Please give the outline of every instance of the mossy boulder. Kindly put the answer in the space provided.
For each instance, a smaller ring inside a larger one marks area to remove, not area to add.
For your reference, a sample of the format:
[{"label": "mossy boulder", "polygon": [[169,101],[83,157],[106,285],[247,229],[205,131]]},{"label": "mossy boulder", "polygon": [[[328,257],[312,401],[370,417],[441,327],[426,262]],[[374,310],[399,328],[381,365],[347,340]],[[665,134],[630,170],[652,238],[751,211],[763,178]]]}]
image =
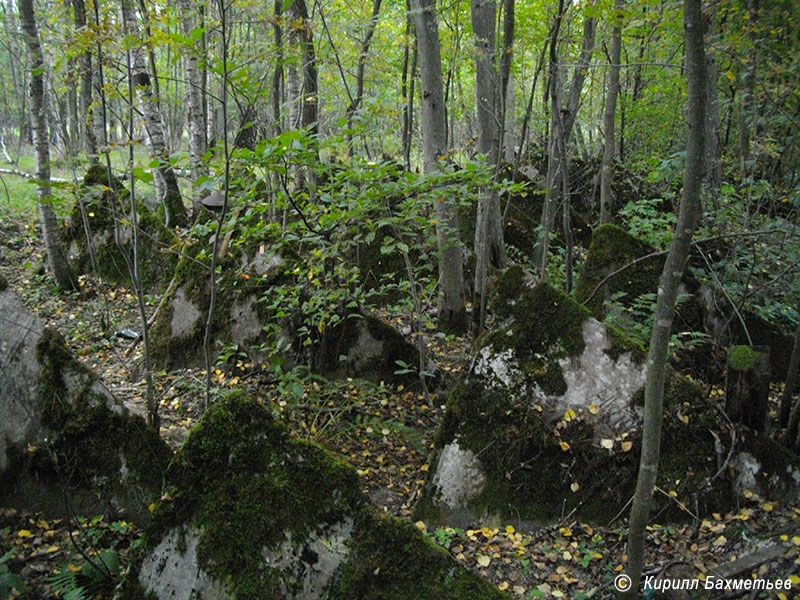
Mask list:
[{"label": "mossy boulder", "polygon": [[412,525],[378,513],[363,497],[355,471],[316,445],[290,437],[284,427],[273,421],[268,407],[241,393],[233,393],[211,407],[189,436],[166,471],[164,495],[145,534],[143,548],[118,596],[125,599],[150,598],[182,600],[191,598],[306,599],[418,598],[423,599],[499,599],[504,597],[486,581],[457,564],[447,553],[430,542]]},{"label": "mossy boulder", "polygon": [[67,493],[74,510],[86,514],[108,513],[143,523],[149,518],[148,504],[159,497],[162,473],[172,453],[140,416],[133,414],[107,390],[98,377],[71,355],[63,338],[23,307],[10,290],[0,292],[0,310],[7,317],[0,326],[0,444],[0,503],[57,515],[63,515],[63,490]]},{"label": "mossy boulder", "polygon": [[93,273],[110,283],[132,286],[131,266],[134,256],[134,217],[137,224],[138,258],[142,287],[147,290],[159,291],[169,282],[178,260],[177,239],[174,233],[164,225],[161,218],[140,201],[136,202],[136,213],[131,210],[130,195],[121,180],[99,165],[91,165],[88,170],[76,194],[76,201],[70,214],[63,234],[70,264],[76,273]]},{"label": "mossy boulder", "polygon": [[[621,294],[618,299],[624,303],[629,302],[644,294],[656,291],[665,258],[662,254],[642,260],[646,256],[654,253],[654,249],[614,224],[604,224],[594,229],[586,260],[583,264],[575,287],[574,296],[577,301],[585,304],[592,314],[599,318],[604,317],[603,302]],[[636,260],[640,262],[614,275],[615,271]]]},{"label": "mossy boulder", "polygon": [[[582,518],[597,521],[613,518],[627,503],[635,486],[641,442],[642,391],[645,380],[644,354],[618,333],[597,321],[586,308],[565,295],[535,280],[518,267],[511,267],[500,277],[493,305],[499,326],[477,340],[470,369],[451,394],[431,465],[435,465],[417,509],[419,518],[462,526],[484,523],[488,514],[534,522],[551,520],[573,510]],[[661,466],[658,486],[677,492],[680,501],[705,509],[731,505],[734,495],[729,479],[712,490],[704,490],[705,483],[718,469],[713,430],[725,428],[717,422],[714,401],[705,397],[698,385],[670,370],[666,385]],[[679,506],[667,499],[668,510]]]},{"label": "mossy boulder", "polygon": [[[213,357],[232,346],[258,360],[277,360],[290,367],[303,363],[322,375],[359,377],[377,382],[410,384],[419,381],[418,373],[403,373],[399,361],[415,369],[419,364],[419,351],[389,325],[364,310],[338,290],[326,297],[319,281],[312,273],[323,268],[312,244],[283,239],[274,231],[261,227],[265,235],[253,237],[251,232],[259,229],[243,222],[248,217],[240,217],[238,223],[225,226],[226,250],[218,259],[217,291],[210,329]],[[171,369],[202,364],[204,360],[203,343],[210,304],[210,244],[216,225],[207,211],[196,223],[192,239],[183,250],[172,283],[151,330],[151,355],[158,368]],[[327,318],[313,325],[308,317],[308,310],[328,311]],[[335,306],[329,298],[336,295]]]}]

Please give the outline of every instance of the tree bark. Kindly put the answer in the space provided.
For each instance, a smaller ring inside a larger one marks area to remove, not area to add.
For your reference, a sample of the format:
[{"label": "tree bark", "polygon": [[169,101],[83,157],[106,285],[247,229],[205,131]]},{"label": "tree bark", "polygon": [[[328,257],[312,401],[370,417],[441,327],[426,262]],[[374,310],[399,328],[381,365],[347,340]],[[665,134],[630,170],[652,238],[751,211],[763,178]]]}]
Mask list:
[{"label": "tree bark", "polygon": [[[156,185],[157,199],[163,208],[166,226],[171,227],[185,226],[188,220],[175,173],[169,162],[169,153],[165,141],[161,115],[151,87],[151,79],[147,69],[143,49],[138,45],[134,45],[131,49],[133,61],[133,72],[130,73],[145,127],[145,141],[151,156],[159,162],[154,174],[156,178],[161,178],[164,187],[160,190]],[[126,33],[139,39],[139,29],[134,10],[130,0],[121,0],[122,15]]]},{"label": "tree bark", "polygon": [[[438,28],[435,12],[435,0],[414,0],[417,42],[420,62],[424,169],[429,175],[440,170],[440,158],[446,154],[446,133],[440,46]],[[449,198],[442,197],[435,200],[435,211],[438,249],[439,253],[439,314],[441,327],[449,332],[458,333],[466,331],[467,323],[464,295],[464,284],[460,237],[458,232],[456,206]]]},{"label": "tree bark", "polygon": [[561,96],[561,76],[557,48],[557,41],[560,24],[565,10],[561,1],[556,25],[551,39],[550,56],[550,68],[551,80],[549,89],[551,101],[550,137],[545,201],[543,205],[541,234],[535,250],[535,262],[539,267],[540,277],[546,279],[548,257],[549,237],[553,229],[556,199],[560,193],[565,193],[564,186],[559,186],[562,176],[560,167],[561,159],[559,144],[563,144],[565,148],[571,133],[580,103],[580,96],[587,73],[594,45],[596,29],[596,21],[594,17],[587,17],[584,22],[582,49],[578,61],[575,66],[567,97],[562,103]]},{"label": "tree bark", "polygon": [[[352,130],[352,117],[361,105],[364,93],[365,69],[370,46],[378,21],[382,0],[373,0],[371,17],[364,35],[364,39],[362,40],[358,59],[356,82],[356,90],[351,102],[348,106],[346,112],[347,120]],[[349,138],[348,148],[348,152],[352,154],[353,146],[353,140]]]},{"label": "tree bark", "polygon": [[784,389],[782,393],[780,405],[779,422],[779,427],[787,427],[789,423],[792,397],[797,383],[798,371],[800,367],[800,322],[795,330],[794,342],[785,381]]},{"label": "tree bark", "polygon": [[609,77],[606,100],[604,111],[604,149],[601,166],[600,202],[601,206],[600,223],[608,223],[611,219],[612,187],[613,176],[612,171],[616,148],[615,131],[615,116],[617,100],[619,89],[619,80],[621,53],[621,28],[622,12],[624,4],[622,0],[615,0],[614,15],[609,72]]},{"label": "tree bark", "polygon": [[660,279],[647,362],[643,432],[639,472],[631,511],[627,549],[629,559],[627,573],[631,579],[630,598],[637,595],[643,567],[645,535],[657,473],[660,450],[664,387],[671,329],[680,282],[684,272],[693,236],[701,211],[700,193],[703,176],[703,162],[705,151],[706,82],[701,11],[701,0],[684,0],[684,13],[685,59],[688,84],[687,118],[688,124],[686,164],[679,215],[672,242]]},{"label": "tree bark", "polygon": [[413,20],[411,16],[411,5],[410,0],[406,0],[406,23],[402,79],[401,84],[401,91],[403,99],[403,118],[402,147],[404,163],[406,170],[410,170],[410,152],[413,128],[414,100],[417,63],[418,54]]},{"label": "tree bark", "polygon": [[[500,125],[502,121],[500,83],[496,64],[495,37],[496,0],[471,0],[471,13],[474,37],[476,74],[475,85],[478,131],[478,149],[485,157],[490,168],[495,172],[500,146]],[[501,267],[505,259],[502,222],[498,196],[493,190],[481,196],[478,202],[474,243],[476,262],[473,305],[473,320],[478,332],[483,328],[489,267]]]},{"label": "tree bark", "polygon": [[[205,135],[204,110],[202,92],[202,74],[199,68],[199,57],[195,49],[198,45],[192,43],[192,47],[183,49],[186,84],[186,101],[187,111],[186,118],[189,137],[189,150],[193,185],[196,187],[198,179],[206,174],[203,157],[206,151],[205,144],[206,139]],[[198,26],[197,12],[191,0],[180,0],[180,6],[182,14],[181,23],[184,35],[189,39],[193,39],[193,32]],[[199,203],[199,192],[195,189],[192,196],[193,216],[197,214]]]},{"label": "tree bark", "polygon": [[716,1],[712,1],[707,11],[707,34],[711,41],[705,46],[709,49],[706,55],[707,108],[706,129],[706,148],[705,157],[706,173],[705,180],[708,196],[716,208],[717,200],[722,182],[722,168],[720,156],[720,124],[718,90],[717,82],[718,76],[718,71],[713,41],[713,37],[715,33],[716,7]]},{"label": "tree bark", "polygon": [[283,10],[283,0],[275,0],[274,5],[274,10],[273,33],[276,55],[275,66],[273,71],[271,95],[273,115],[273,131],[276,136],[280,134],[282,130],[281,119],[281,108],[284,98],[284,63],[283,30],[281,23]]},{"label": "tree bark", "polygon": [[30,103],[30,115],[33,140],[36,177],[38,181],[37,190],[39,224],[47,255],[47,260],[55,280],[59,287],[65,290],[76,288],[60,239],[57,219],[51,203],[50,164],[47,123],[47,107],[44,86],[44,60],[34,13],[33,0],[19,0],[18,5],[21,25],[31,58],[29,87]]},{"label": "tree bark", "polygon": [[[92,92],[93,70],[91,51],[87,48],[80,56],[80,88],[79,97],[80,111],[83,116],[79,128],[82,143],[91,164],[96,164],[98,160],[97,151],[98,144],[94,126],[95,117],[92,101]],[[75,26],[78,31],[85,31],[87,26],[87,14],[84,0],[72,0]]]}]

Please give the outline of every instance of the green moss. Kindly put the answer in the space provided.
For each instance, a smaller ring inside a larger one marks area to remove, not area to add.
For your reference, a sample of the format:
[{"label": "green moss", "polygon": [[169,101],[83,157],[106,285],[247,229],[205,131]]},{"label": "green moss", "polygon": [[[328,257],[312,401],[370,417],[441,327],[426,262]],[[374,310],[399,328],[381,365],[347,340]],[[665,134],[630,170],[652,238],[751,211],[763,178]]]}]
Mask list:
[{"label": "green moss", "polygon": [[[109,175],[104,166],[93,165],[88,169],[69,219],[69,225],[64,232],[65,244],[71,248],[71,266],[79,273],[94,273],[106,281],[127,286],[133,285],[130,270],[133,259],[132,228],[130,221],[130,194],[119,179]],[[177,261],[177,238],[143,202],[139,201],[136,208],[139,230],[138,254],[142,287],[149,290],[158,289],[168,282]],[[87,242],[87,227],[96,246],[90,251]],[[92,262],[92,251],[96,258]]]},{"label": "green moss", "polygon": [[586,309],[564,294],[546,284],[539,284],[529,288],[531,277],[520,266],[512,266],[499,278],[492,306],[500,322],[505,324],[477,341],[476,346],[490,346],[493,353],[498,354],[511,349],[515,358],[531,383],[535,383],[548,394],[563,394],[567,389],[558,359],[582,354],[585,345],[582,332],[582,326],[589,313]]},{"label": "green moss", "polygon": [[59,484],[94,490],[102,497],[112,499],[132,512],[131,517],[143,523],[148,515],[145,505],[156,496],[161,484],[161,477],[171,454],[168,447],[141,418],[127,412],[111,410],[113,399],[99,391],[100,382],[94,374],[74,358],[66,348],[66,341],[56,332],[46,327],[36,348],[36,357],[42,367],[38,387],[41,404],[39,408],[41,423],[49,432],[47,453],[40,448],[41,457],[29,457],[27,468],[37,477],[56,478],[56,467],[50,463],[49,457],[54,454],[62,464],[70,465],[69,472],[59,472]]},{"label": "green moss", "polygon": [[373,508],[361,512],[356,521],[350,555],[345,565],[341,567],[326,597],[341,600],[405,600],[412,597],[419,600],[484,600],[508,598],[485,579],[456,564],[444,549],[431,543],[411,524],[393,517],[378,514]]},{"label": "green moss", "polygon": [[747,371],[758,365],[762,358],[761,353],[757,352],[751,347],[744,345],[733,346],[729,349],[727,363],[729,368],[738,371]]},{"label": "green moss", "polygon": [[593,232],[587,258],[582,267],[575,287],[574,296],[578,302],[585,303],[593,315],[602,318],[603,301],[618,292],[624,292],[623,302],[630,301],[646,293],[653,292],[657,289],[659,276],[663,267],[664,256],[656,256],[636,264],[613,276],[595,294],[595,289],[603,279],[621,267],[652,252],[653,248],[635,238],[616,225],[605,224],[596,228]]},{"label": "green moss", "polygon": [[189,436],[165,474],[166,501],[160,505],[146,539],[157,542],[165,532],[176,526],[190,523],[202,530],[198,551],[201,567],[235,590],[236,597],[257,600],[277,597],[279,593],[278,572],[264,564],[263,549],[277,549],[289,531],[293,542],[303,541],[316,525],[342,521],[365,503],[355,471],[313,444],[290,438],[285,428],[274,422],[268,409],[242,393],[233,393],[210,408]]}]

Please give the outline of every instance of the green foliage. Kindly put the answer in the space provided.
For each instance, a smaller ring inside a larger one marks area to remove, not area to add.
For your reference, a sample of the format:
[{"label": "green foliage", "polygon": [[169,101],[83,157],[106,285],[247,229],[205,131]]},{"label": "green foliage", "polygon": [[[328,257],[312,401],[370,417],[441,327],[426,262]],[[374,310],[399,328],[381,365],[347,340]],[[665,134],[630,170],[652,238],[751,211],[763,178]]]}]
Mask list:
[{"label": "green foliage", "polygon": [[[11,572],[7,563],[15,556],[15,549],[11,548],[0,557],[0,598],[5,598],[11,596],[12,592],[21,593],[25,592],[25,585],[23,580],[18,574]],[[9,528],[4,528],[0,533],[1,536],[8,532]]]},{"label": "green foliage", "polygon": [[[608,300],[604,302],[605,323],[625,332],[625,336],[640,347],[645,348],[649,346],[656,302],[656,293],[643,294],[637,297],[631,302],[623,304],[622,300],[628,295],[624,292],[617,292]],[[690,350],[694,348],[708,344],[711,339],[709,335],[698,331],[672,332],[669,344],[672,351]],[[687,294],[682,294],[677,297],[676,311],[692,297]]]},{"label": "green foliage", "polygon": [[666,249],[671,242],[673,235],[673,229],[677,219],[676,215],[671,211],[663,209],[664,200],[660,198],[644,199],[635,202],[630,201],[618,212],[626,224],[630,234],[642,241],[660,250]]}]

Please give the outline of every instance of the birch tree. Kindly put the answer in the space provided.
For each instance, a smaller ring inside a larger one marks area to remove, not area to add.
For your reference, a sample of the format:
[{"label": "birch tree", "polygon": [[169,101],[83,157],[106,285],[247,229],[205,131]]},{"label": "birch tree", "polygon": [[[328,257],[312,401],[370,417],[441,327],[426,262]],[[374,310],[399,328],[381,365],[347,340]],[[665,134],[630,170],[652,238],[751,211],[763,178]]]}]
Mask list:
[{"label": "birch tree", "polygon": [[145,142],[152,157],[158,162],[153,176],[156,181],[156,196],[164,211],[165,223],[168,227],[186,226],[188,220],[175,173],[169,161],[169,152],[165,140],[161,113],[151,85],[151,76],[148,70],[140,38],[140,33],[135,11],[130,0],[121,0],[122,15],[126,36],[130,37],[133,62],[132,82],[139,110],[144,122]]},{"label": "birch tree", "polygon": [[50,184],[50,162],[47,121],[47,105],[44,87],[44,59],[34,12],[33,0],[19,0],[18,5],[21,25],[30,56],[30,77],[29,81],[30,115],[34,150],[35,168],[35,176],[38,184],[37,189],[39,225],[46,251],[48,264],[56,282],[63,289],[74,289],[75,285],[60,239],[56,215],[51,202],[52,191]]},{"label": "birch tree", "polygon": [[[186,86],[186,119],[189,138],[189,153],[191,165],[192,179],[195,185],[199,178],[206,174],[203,157],[206,150],[205,110],[203,99],[203,74],[199,65],[200,59],[202,55],[195,50],[198,46],[202,51],[203,45],[192,44],[192,46],[183,50]],[[192,0],[178,0],[181,11],[181,24],[184,36],[189,40],[197,40],[198,34],[201,38],[205,34],[198,26],[197,9],[193,4]],[[195,190],[192,198],[193,214],[197,213],[199,199],[197,190]]]}]

